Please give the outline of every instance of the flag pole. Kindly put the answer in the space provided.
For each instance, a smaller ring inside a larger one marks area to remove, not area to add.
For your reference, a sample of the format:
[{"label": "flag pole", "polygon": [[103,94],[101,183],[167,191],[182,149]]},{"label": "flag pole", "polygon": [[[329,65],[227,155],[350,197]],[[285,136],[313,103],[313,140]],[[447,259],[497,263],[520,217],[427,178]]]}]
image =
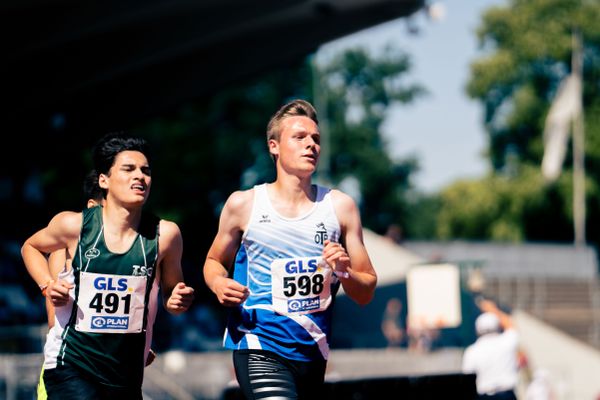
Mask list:
[{"label": "flag pole", "polygon": [[[584,246],[586,242],[586,213],[585,190],[585,169],[584,162],[585,158],[584,147],[585,136],[584,135],[583,107],[582,100],[583,90],[581,90],[578,96],[579,107],[577,107],[578,111],[573,119],[573,209],[574,231],[574,243],[576,247]],[[574,29],[572,35],[573,48],[572,51],[572,73],[577,77],[579,82],[583,85],[583,79],[582,72],[583,68],[582,49],[581,35],[578,29]]]}]

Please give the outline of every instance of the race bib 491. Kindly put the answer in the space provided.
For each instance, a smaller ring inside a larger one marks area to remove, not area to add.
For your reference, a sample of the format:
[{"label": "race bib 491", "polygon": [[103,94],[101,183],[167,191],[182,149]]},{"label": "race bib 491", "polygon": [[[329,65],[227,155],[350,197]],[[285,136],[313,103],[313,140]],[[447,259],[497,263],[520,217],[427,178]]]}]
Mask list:
[{"label": "race bib 491", "polygon": [[144,302],[146,290],[146,276],[130,276],[81,272],[80,279],[76,330],[85,332],[108,333],[134,333],[141,332],[143,328]]}]

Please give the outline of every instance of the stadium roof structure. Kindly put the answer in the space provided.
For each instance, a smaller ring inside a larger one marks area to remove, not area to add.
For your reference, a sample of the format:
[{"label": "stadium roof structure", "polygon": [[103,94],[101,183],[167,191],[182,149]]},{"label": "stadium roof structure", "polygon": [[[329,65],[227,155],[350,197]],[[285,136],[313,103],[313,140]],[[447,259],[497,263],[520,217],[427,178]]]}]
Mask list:
[{"label": "stadium roof structure", "polygon": [[12,126],[25,126],[40,119],[47,121],[55,114],[59,113],[79,123],[101,129],[107,124],[130,123],[176,106],[186,101],[213,93],[221,87],[274,67],[285,65],[315,51],[320,44],[377,24],[408,16],[425,7],[425,0],[165,0],[123,1],[23,0],[3,2],[0,6],[0,26],[2,41],[2,58],[0,78],[5,115],[4,122],[13,121]]}]

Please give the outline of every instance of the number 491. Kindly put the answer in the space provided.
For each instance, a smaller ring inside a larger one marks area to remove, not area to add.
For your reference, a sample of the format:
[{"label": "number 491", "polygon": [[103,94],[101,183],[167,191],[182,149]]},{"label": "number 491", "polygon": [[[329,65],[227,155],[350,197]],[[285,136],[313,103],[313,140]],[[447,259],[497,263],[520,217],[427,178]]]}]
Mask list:
[{"label": "number 491", "polygon": [[[103,293],[97,293],[92,299],[89,305],[90,308],[95,309],[98,314],[103,311],[109,314],[112,314],[117,312],[119,308],[119,296],[115,293],[109,293],[104,296],[103,297]],[[120,298],[124,303],[124,313],[128,315],[130,307],[131,295],[132,294],[128,294]]]}]

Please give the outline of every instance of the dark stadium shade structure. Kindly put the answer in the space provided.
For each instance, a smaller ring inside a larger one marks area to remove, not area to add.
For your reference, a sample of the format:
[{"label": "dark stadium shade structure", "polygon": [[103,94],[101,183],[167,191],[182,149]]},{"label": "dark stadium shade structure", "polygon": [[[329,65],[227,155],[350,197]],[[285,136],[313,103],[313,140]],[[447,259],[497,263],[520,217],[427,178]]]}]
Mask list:
[{"label": "dark stadium shade structure", "polygon": [[161,112],[189,100],[208,94],[222,86],[298,59],[314,51],[322,43],[383,22],[411,15],[425,6],[425,0],[164,0],[87,2],[60,0],[10,0],[0,5],[0,25],[2,45],[2,60],[0,64],[1,94],[4,99],[2,124],[22,128],[40,121],[48,121],[55,115],[65,115],[80,128],[103,129],[104,125],[127,124]]}]

